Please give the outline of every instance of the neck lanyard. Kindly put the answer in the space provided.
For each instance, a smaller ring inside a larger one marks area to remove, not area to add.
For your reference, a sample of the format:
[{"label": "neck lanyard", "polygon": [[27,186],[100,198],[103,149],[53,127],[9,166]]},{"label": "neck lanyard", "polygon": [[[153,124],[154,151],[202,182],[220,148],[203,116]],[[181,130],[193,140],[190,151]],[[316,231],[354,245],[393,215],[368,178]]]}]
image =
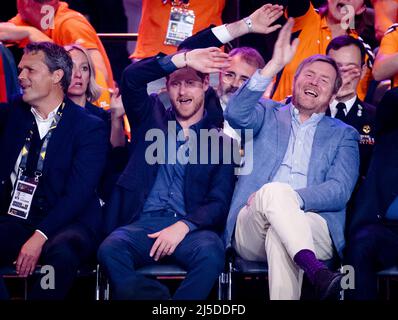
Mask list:
[{"label": "neck lanyard", "polygon": [[[49,141],[52,136],[53,132],[56,128],[62,116],[63,110],[66,103],[62,103],[57,112],[54,116],[54,118],[48,132],[47,133],[44,138],[44,142],[43,143],[40,151],[36,169],[35,174],[35,178],[37,182],[42,173],[43,167],[47,149]],[[33,129],[36,120],[34,120],[32,128],[29,133],[28,137],[26,138],[25,143],[22,149],[22,155],[21,160],[19,166],[20,172],[21,174],[25,172],[30,148],[33,135]]]}]

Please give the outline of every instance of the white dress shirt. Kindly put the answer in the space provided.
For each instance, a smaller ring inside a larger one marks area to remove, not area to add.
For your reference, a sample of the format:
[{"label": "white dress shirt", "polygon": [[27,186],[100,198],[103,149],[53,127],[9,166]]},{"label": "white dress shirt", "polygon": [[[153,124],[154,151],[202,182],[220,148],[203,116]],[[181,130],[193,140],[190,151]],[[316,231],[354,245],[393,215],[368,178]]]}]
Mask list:
[{"label": "white dress shirt", "polygon": [[342,101],[333,100],[330,106],[331,117],[335,117],[337,113],[337,104],[341,102],[345,104],[345,108],[344,111],[346,116],[353,106],[357,98],[356,94],[354,97],[344,102]]},{"label": "white dress shirt", "polygon": [[[48,132],[50,128],[54,118],[61,104],[60,104],[52,111],[51,111],[46,119],[43,119],[38,112],[37,112],[35,108],[31,107],[31,111],[34,116],[38,129],[40,137],[40,140],[44,138]],[[22,157],[22,149],[21,151],[14,166],[14,170],[11,173],[10,177],[13,189],[18,176],[19,167]],[[48,238],[42,231],[38,230],[35,231],[37,231],[43,235],[47,240]]]}]

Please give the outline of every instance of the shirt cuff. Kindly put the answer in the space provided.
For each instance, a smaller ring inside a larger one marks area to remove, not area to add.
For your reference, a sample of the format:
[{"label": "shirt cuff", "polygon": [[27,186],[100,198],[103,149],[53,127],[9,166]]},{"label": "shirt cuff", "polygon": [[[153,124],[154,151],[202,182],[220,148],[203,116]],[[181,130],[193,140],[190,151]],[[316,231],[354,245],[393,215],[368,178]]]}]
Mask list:
[{"label": "shirt cuff", "polygon": [[265,90],[272,81],[272,78],[264,77],[260,74],[260,70],[257,70],[252,76],[248,82],[247,86],[249,90],[254,91],[265,91]]},{"label": "shirt cuff", "polygon": [[174,55],[169,55],[165,56],[158,56],[157,58],[158,62],[161,67],[167,74],[171,74],[173,72],[177,70],[177,68],[173,62],[171,60],[173,56]]},{"label": "shirt cuff", "polygon": [[197,226],[191,222],[190,222],[186,220],[182,219],[181,221],[185,223],[188,227],[190,232],[191,232],[197,229]]},{"label": "shirt cuff", "polygon": [[37,229],[35,231],[39,232],[47,241],[48,239],[48,237],[41,231]]},{"label": "shirt cuff", "polygon": [[211,30],[216,37],[220,42],[224,44],[234,40],[234,39],[231,35],[226,27],[226,24],[220,26],[218,26],[211,29]]}]

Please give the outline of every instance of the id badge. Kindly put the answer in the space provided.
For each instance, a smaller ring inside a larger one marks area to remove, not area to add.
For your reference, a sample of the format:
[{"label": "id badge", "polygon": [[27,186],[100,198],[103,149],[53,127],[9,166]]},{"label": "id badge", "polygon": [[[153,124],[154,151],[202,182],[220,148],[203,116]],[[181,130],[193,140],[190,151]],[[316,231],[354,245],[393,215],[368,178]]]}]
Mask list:
[{"label": "id badge", "polygon": [[34,194],[37,188],[38,180],[34,178],[31,178],[21,175],[19,179],[16,182],[16,186],[12,198],[8,212],[9,215],[15,216],[22,219],[27,219],[31,206]]},{"label": "id badge", "polygon": [[193,32],[193,28],[195,19],[195,15],[193,10],[184,9],[182,8],[172,7],[171,9],[167,32],[165,42],[166,45],[170,45],[177,46],[187,38],[191,36]]}]

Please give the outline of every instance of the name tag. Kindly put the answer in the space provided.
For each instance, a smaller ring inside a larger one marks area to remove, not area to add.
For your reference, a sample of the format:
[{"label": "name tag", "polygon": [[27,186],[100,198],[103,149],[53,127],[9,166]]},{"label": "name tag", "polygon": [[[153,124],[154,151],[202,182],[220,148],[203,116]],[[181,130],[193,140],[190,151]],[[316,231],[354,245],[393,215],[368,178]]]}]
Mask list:
[{"label": "name tag", "polygon": [[16,185],[13,194],[11,202],[9,207],[8,214],[15,216],[22,219],[27,219],[31,206],[34,194],[37,188],[38,180],[34,178],[29,178],[25,176],[21,175],[19,179],[16,181]]},{"label": "name tag", "polygon": [[193,28],[195,19],[195,15],[193,10],[189,10],[181,8],[172,7],[171,9],[169,22],[168,23],[168,28],[165,41],[164,43],[167,45],[177,46],[187,38],[191,36],[193,32]]}]

